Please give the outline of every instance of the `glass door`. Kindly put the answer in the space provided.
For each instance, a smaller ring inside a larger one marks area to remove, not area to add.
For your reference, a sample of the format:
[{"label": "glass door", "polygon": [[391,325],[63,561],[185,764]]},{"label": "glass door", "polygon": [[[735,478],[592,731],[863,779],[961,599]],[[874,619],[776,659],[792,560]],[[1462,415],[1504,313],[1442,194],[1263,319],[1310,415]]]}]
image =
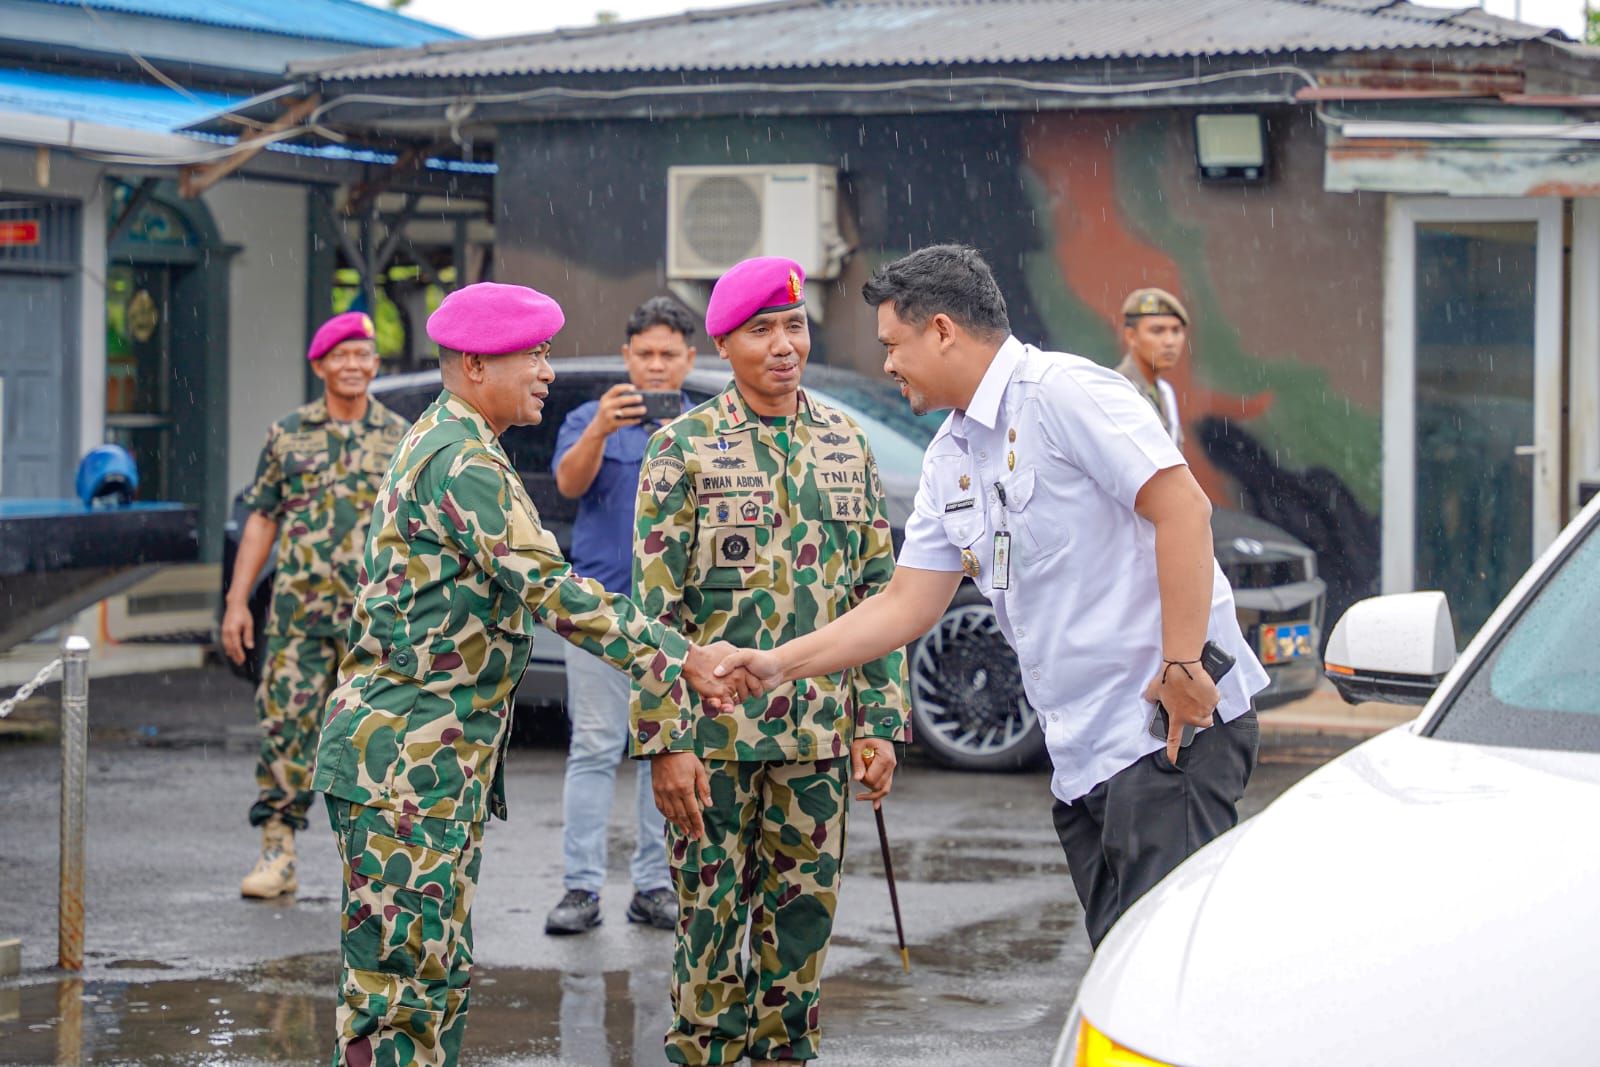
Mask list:
[{"label": "glass door", "polygon": [[1443,589],[1449,597],[1460,643],[1469,639],[1558,528],[1560,509],[1560,206],[1556,201],[1404,201],[1392,215],[1391,241],[1403,255],[1391,258],[1390,310],[1391,350],[1386,361],[1384,589]]},{"label": "glass door", "polygon": [[170,269],[164,266],[118,266],[107,271],[107,342],[106,423],[108,440],[126,447],[135,459],[140,475],[140,500],[173,500],[169,466],[173,425],[170,403],[170,334],[171,286]]}]

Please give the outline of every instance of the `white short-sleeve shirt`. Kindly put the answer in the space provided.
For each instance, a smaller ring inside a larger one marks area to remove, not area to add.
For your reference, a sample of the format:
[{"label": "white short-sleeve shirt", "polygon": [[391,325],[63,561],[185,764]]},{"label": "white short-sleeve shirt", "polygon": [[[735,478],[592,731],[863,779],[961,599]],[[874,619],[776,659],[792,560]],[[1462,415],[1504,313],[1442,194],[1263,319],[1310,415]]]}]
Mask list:
[{"label": "white short-sleeve shirt", "polygon": [[[925,452],[921,482],[898,561],[900,566],[939,571],[962,571],[964,549],[978,560],[976,584],[994,607],[1001,630],[1018,656],[1026,693],[1041,722],[1054,767],[1052,793],[1068,803],[1163,744],[1146,731],[1151,710],[1142,693],[1162,664],[1160,603],[1154,549],[1154,526],[1134,511],[1136,495],[1155,473],[1185,463],[1146,399],[1119,374],[1076,355],[1040,351],[1012,337],[1001,347],[966,410],[952,412]],[[1215,563],[1208,637],[1236,657],[1236,665],[1219,685],[1221,721],[1241,716],[1269,679],[1239,629],[1231,587]],[[1010,532],[1009,586],[994,588],[996,531]]]}]

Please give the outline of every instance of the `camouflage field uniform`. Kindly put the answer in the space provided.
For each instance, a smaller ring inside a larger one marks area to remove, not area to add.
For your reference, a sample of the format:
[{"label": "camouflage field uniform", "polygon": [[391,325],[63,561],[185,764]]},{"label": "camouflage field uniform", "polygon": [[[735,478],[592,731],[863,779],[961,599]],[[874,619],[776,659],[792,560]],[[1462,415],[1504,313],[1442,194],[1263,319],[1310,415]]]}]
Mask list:
[{"label": "camouflage field uniform", "polygon": [[243,498],[245,506],[278,524],[276,568],[266,630],[256,638],[265,642],[263,674],[255,697],[262,737],[256,775],[260,793],[249,814],[252,826],[276,817],[298,830],[307,827],[306,813],[313,799],[310,780],[321,714],[345,648],[362,552],[379,483],[408,423],[371,397],[364,418],[343,428],[330,420],[324,399],[308,403],[271,426],[259,460],[255,481]]},{"label": "camouflage field uniform", "polygon": [[476,884],[483,822],[505,814],[502,755],[510,727],[511,696],[528,660],[535,625],[542,625],[623,670],[664,709],[683,704],[685,640],[639,613],[632,602],[572,573],[487,422],[469,405],[445,391],[408,433],[381,488],[363,567],[366,580],[357,597],[350,647],[327,707],[313,787],[326,793],[345,868],[343,955],[336,1064],[453,1064],[465,1021],[471,958],[470,900]]},{"label": "camouflage field uniform", "polygon": [[[818,1055],[819,981],[837,898],[849,783],[849,745],[856,733],[905,741],[904,658],[897,652],[852,671],[786,684],[726,715],[713,715],[698,703],[674,708],[635,688],[633,707],[633,755],[694,750],[708,763],[713,799],[702,840],[692,842],[668,825],[669,853],[680,904],[672,996],[676,1018],[665,1043],[669,1061],[692,1064],[727,1064],[740,1058],[809,1059]],[[739,646],[770,648],[820,627],[887,584],[893,569],[890,527],[877,470],[864,436],[845,416],[800,394],[799,413],[781,423],[754,416],[731,383],[726,392],[674,421],[651,440],[641,477],[633,582],[644,610],[701,644],[723,638]],[[744,958],[746,929],[755,960]]]}]

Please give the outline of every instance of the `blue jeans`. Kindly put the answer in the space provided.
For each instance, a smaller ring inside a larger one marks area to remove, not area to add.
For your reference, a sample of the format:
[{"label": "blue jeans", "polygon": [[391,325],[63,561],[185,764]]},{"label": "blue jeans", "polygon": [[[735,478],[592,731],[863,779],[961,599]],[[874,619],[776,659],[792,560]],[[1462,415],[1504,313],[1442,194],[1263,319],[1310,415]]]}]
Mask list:
[{"label": "blue jeans", "polygon": [[[629,736],[630,681],[626,675],[601,660],[568,644],[564,646],[567,686],[567,710],[572,729],[564,782],[563,840],[564,888],[600,893],[606,877],[607,832],[618,764],[625,757]],[[648,761],[637,761],[637,839],[630,866],[634,887],[641,892],[667,887],[672,883],[665,849],[664,819],[655,805]]]}]

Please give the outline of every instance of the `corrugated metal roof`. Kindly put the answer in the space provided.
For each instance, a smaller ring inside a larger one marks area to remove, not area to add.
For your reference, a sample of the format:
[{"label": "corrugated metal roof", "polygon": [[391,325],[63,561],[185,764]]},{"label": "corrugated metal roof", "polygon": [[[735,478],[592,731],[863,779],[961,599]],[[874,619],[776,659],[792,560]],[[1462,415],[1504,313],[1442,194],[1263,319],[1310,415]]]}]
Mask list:
[{"label": "corrugated metal roof", "polygon": [[400,77],[479,77],[532,74],[942,65],[1489,46],[1559,32],[1463,15],[1460,8],[1441,9],[1375,0],[785,0],[778,2],[518,38],[452,43],[330,64],[319,61],[292,65],[291,73],[316,72],[327,81]]},{"label": "corrugated metal roof", "polygon": [[244,98],[208,92],[179,92],[168,87],[97,78],[60,75],[21,70],[0,70],[0,111],[25,113],[151,132],[172,132],[204,117],[234,106]]},{"label": "corrugated metal roof", "polygon": [[33,0],[41,3],[174,20],[309,39],[349,43],[362,48],[411,48],[433,41],[466,39],[464,34],[354,0]]}]

